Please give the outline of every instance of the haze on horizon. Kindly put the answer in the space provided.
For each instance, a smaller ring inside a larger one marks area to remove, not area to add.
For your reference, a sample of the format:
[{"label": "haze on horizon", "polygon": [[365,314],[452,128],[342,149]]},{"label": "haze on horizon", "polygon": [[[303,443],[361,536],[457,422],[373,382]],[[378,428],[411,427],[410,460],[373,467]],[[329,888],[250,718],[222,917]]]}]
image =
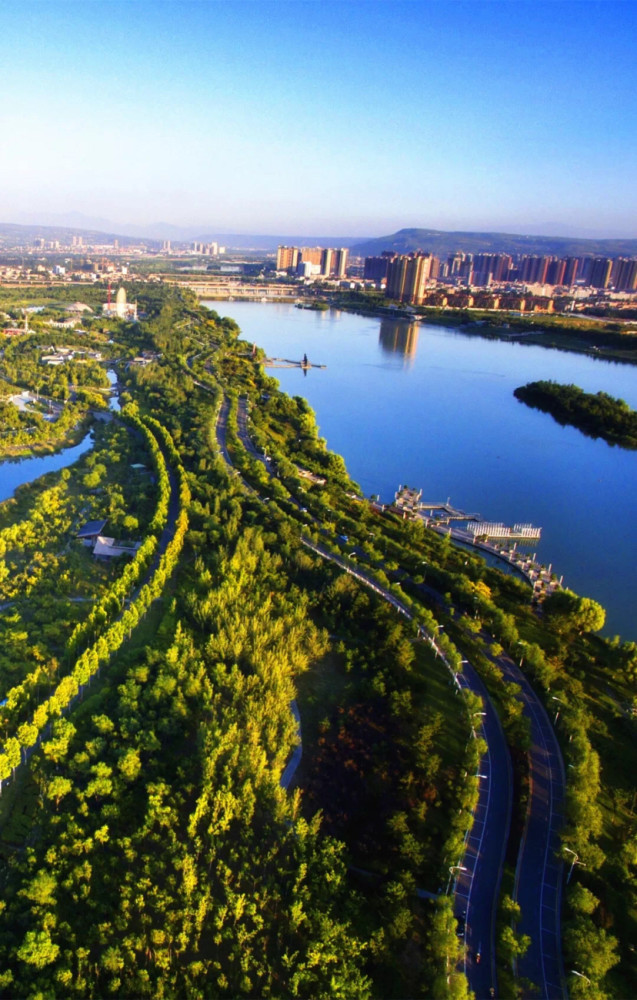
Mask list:
[{"label": "haze on horizon", "polygon": [[3,4],[2,64],[6,95],[3,111],[4,154],[0,162],[0,220],[7,222],[41,222],[74,213],[122,224],[165,223],[239,233],[328,233],[367,237],[410,227],[616,237],[637,237],[637,66],[634,55],[637,4],[559,0],[552,2],[375,2],[292,3],[260,0],[215,3],[142,0],[136,3],[10,2]]}]

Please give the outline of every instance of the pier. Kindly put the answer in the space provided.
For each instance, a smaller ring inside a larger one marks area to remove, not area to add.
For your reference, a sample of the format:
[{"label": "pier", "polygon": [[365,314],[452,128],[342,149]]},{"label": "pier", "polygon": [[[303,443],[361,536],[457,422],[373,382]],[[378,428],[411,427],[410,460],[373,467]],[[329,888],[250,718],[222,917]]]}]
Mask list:
[{"label": "pier", "polygon": [[561,588],[563,581],[563,576],[558,580],[553,577],[551,564],[547,567],[536,562],[536,552],[529,556],[517,550],[517,542],[510,548],[495,542],[483,540],[466,530],[434,523],[429,523],[429,527],[441,535],[450,537],[452,541],[481,550],[508,564],[522,576],[532,586],[534,599],[539,598]]},{"label": "pier", "polygon": [[306,356],[303,360],[299,361],[281,358],[266,358],[261,362],[265,367],[272,368],[300,368],[304,370],[313,369],[326,369],[327,365],[308,362]]},{"label": "pier", "polygon": [[452,520],[475,521],[481,521],[483,517],[478,513],[468,513],[453,507],[448,500],[446,503],[432,503],[424,502],[420,504],[420,509],[422,513],[429,512],[429,516],[439,521],[444,520],[448,522]]},{"label": "pier", "polygon": [[[477,513],[469,514],[453,506],[449,498],[444,502],[422,502],[422,491],[401,485],[396,493],[391,510],[405,518],[422,520],[428,528],[461,544],[479,549],[507,563],[532,585],[534,596],[544,595],[561,586],[562,582],[553,579],[550,569],[536,562],[536,554],[529,556],[517,550],[517,540],[523,543],[540,540],[541,529],[527,523],[517,523],[512,526],[507,526],[499,522],[487,522]],[[464,522],[464,526],[451,526],[450,521]],[[508,545],[513,540],[513,546]]]},{"label": "pier", "polygon": [[541,529],[530,524],[514,524],[511,528],[501,523],[496,523],[479,521],[478,523],[473,522],[468,525],[467,530],[476,537],[516,539],[521,540],[539,540],[541,536]]},{"label": "pier", "polygon": [[422,491],[401,485],[395,495],[394,508],[400,512],[405,512],[417,515],[427,521],[432,518],[438,522],[454,520],[471,521],[482,521],[482,516],[477,513],[468,513],[452,506],[449,498],[444,502],[434,502],[422,501]]}]

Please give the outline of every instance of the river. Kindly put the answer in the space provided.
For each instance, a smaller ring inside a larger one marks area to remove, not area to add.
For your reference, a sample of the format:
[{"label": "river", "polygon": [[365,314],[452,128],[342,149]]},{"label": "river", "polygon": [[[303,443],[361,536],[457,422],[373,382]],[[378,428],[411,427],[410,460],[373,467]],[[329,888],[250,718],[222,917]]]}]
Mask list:
[{"label": "river", "polygon": [[316,412],[320,430],[330,448],[344,456],[350,473],[366,495],[377,493],[387,502],[401,483],[423,489],[423,500],[440,502],[450,497],[454,506],[480,514],[488,521],[529,522],[542,528],[542,541],[535,547],[541,560],[564,578],[564,585],[603,604],[607,611],[606,634],[637,640],[637,551],[634,498],[637,494],[637,454],[586,437],[574,428],[560,426],[548,415],[527,407],[513,398],[513,388],[532,380],[551,379],[618,396],[637,409],[637,370],[631,366],[527,344],[485,339],[453,328],[366,317],[333,310],[321,313],[282,304],[238,302],[210,302],[209,307],[238,321],[244,337],[264,348],[268,355],[300,360],[306,352],[310,361],[327,365],[327,370],[268,369],[286,393],[304,396]]},{"label": "river", "polygon": [[[37,479],[49,472],[58,471],[71,465],[94,446],[93,434],[88,432],[78,444],[61,450],[49,455],[16,459],[10,459],[0,462],[0,502],[10,498],[19,486]],[[109,409],[115,413],[120,409],[119,400],[116,390],[117,375],[113,369],[107,369],[107,375],[112,387],[112,394],[109,398]]]},{"label": "river", "polygon": [[13,460],[9,459],[0,463],[0,503],[12,496],[18,486],[35,480],[49,472],[58,471],[72,464],[93,447],[92,435],[88,432],[79,444],[49,455]]}]

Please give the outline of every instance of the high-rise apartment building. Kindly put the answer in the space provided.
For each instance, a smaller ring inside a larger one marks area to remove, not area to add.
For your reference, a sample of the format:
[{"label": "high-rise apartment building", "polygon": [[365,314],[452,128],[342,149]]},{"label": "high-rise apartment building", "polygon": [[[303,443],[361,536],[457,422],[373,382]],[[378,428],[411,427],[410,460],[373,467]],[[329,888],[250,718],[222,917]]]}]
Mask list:
[{"label": "high-rise apartment building", "polygon": [[349,250],[345,248],[299,247],[278,246],[277,255],[277,270],[296,270],[301,263],[313,265],[318,268],[320,275],[327,277],[344,277],[346,272]]},{"label": "high-rise apartment building", "polygon": [[553,258],[548,266],[546,278],[546,283],[550,285],[563,285],[566,271],[566,260],[561,258]]},{"label": "high-rise apartment building", "polygon": [[610,284],[610,279],[613,263],[612,259],[602,257],[593,259],[590,271],[590,276],[588,282],[593,288],[606,289]]},{"label": "high-rise apartment building", "polygon": [[614,288],[618,291],[633,291],[637,290],[637,258],[618,258],[614,261],[611,276],[611,282]]},{"label": "high-rise apartment building", "polygon": [[395,257],[396,253],[392,251],[385,251],[379,256],[371,256],[365,258],[364,271],[364,279],[372,281],[380,282],[386,279],[389,261]]},{"label": "high-rise apartment building", "polygon": [[518,266],[518,280],[528,284],[543,284],[547,282],[547,274],[552,258],[546,256],[532,255],[528,256],[524,255],[520,259]]},{"label": "high-rise apartment building", "polygon": [[333,264],[332,273],[335,277],[342,278],[346,275],[349,253],[349,248],[339,248],[333,250]]},{"label": "high-rise apartment building", "polygon": [[473,283],[480,285],[489,285],[492,281],[499,282],[507,279],[512,265],[512,260],[510,256],[506,254],[496,253],[483,253],[473,255]]},{"label": "high-rise apartment building", "polygon": [[300,255],[299,247],[279,246],[277,253],[277,262],[276,267],[277,271],[284,270],[295,269],[299,261]]},{"label": "high-rise apartment building", "polygon": [[324,248],[320,247],[301,247],[299,251],[299,260],[308,263],[321,267],[323,260],[324,252]]},{"label": "high-rise apartment building", "polygon": [[565,271],[562,283],[566,286],[570,286],[574,285],[577,278],[581,262],[578,257],[567,257],[565,260]]},{"label": "high-rise apartment building", "polygon": [[395,256],[388,264],[386,289],[385,293],[386,297],[414,305],[421,304],[424,296],[425,283],[431,278],[437,277],[439,262],[432,254],[412,253],[414,254]]}]

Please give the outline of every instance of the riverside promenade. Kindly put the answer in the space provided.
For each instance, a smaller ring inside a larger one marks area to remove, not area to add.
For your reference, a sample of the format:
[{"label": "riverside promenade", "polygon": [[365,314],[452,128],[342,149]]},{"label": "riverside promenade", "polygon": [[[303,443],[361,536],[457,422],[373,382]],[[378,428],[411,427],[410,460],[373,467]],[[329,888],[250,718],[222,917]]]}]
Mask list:
[{"label": "riverside promenade", "polygon": [[[389,509],[405,518],[422,521],[426,526],[460,544],[481,550],[506,563],[532,586],[534,598],[544,596],[561,587],[563,577],[558,581],[552,573],[552,566],[547,567],[537,562],[535,552],[532,556],[518,550],[516,541],[511,545],[513,538],[523,542],[539,539],[542,530],[528,525],[515,525],[512,529],[484,522],[479,514],[465,512],[452,506],[449,499],[444,503],[429,503],[421,501],[422,491],[400,486],[395,495],[395,502]],[[441,520],[433,516],[433,511],[442,511],[444,516]],[[468,523],[468,528],[450,524],[452,521]],[[495,541],[498,536],[506,541]],[[479,530],[484,526],[485,535]],[[489,534],[494,536],[492,541]]]},{"label": "riverside promenade", "polygon": [[533,589],[534,597],[548,594],[561,587],[563,576],[558,580],[553,577],[551,564],[547,567],[536,561],[535,554],[529,556],[517,550],[516,544],[511,548],[496,542],[491,542],[477,539],[475,535],[458,527],[444,526],[429,522],[427,526],[441,535],[449,535],[452,540],[488,553],[500,560],[507,563],[530,583]]}]

